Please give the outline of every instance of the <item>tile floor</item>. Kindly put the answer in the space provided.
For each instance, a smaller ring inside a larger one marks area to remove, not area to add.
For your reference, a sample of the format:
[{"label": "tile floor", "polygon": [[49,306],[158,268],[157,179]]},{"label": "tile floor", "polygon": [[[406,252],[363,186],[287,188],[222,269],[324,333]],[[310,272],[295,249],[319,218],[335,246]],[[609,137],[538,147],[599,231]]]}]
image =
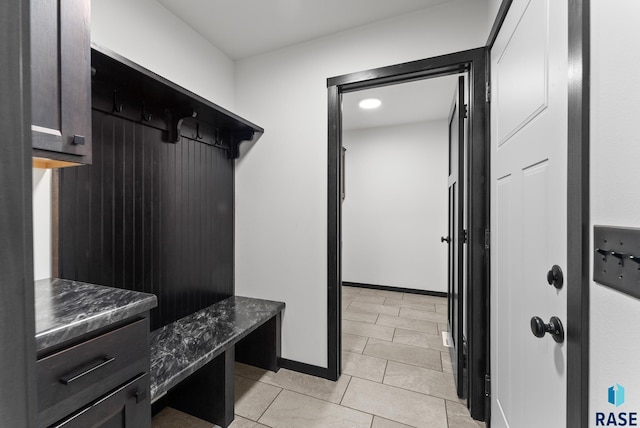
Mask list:
[{"label": "tile floor", "polygon": [[[283,369],[276,373],[241,364],[236,365],[236,417],[231,428],[395,428],[418,427],[441,428],[478,428],[486,426],[471,419],[465,405],[456,396],[448,348],[443,346],[441,332],[446,330],[446,299],[398,292],[343,287],[343,374],[337,383]],[[211,424],[167,407],[153,419],[153,428],[211,428]]]}]

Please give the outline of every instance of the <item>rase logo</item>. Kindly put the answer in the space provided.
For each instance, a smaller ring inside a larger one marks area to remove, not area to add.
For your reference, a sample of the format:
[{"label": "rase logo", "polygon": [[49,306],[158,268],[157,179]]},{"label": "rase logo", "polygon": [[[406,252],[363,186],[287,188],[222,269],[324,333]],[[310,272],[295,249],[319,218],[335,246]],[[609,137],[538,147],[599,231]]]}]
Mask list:
[{"label": "rase logo", "polygon": [[625,395],[625,390],[623,386],[619,384],[614,385],[616,386],[611,386],[608,390],[608,402],[616,406],[617,407],[621,406],[624,402],[625,398],[624,393]]},{"label": "rase logo", "polygon": [[[596,426],[637,426],[637,412],[596,412]],[[615,385],[608,388],[608,403],[616,407],[617,408],[623,405],[625,401],[625,388],[621,385],[616,383]]]}]

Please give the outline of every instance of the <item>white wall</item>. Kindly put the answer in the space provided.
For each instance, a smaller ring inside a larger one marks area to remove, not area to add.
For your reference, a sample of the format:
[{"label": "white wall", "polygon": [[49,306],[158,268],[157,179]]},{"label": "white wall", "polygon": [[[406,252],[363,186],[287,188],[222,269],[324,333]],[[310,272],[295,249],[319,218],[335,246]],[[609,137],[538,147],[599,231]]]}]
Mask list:
[{"label": "white wall", "polygon": [[51,259],[52,255],[51,216],[51,189],[52,171],[43,169],[32,169],[32,176],[33,206],[34,270],[34,279],[37,280],[51,277],[52,267]]},{"label": "white wall", "polygon": [[281,300],[287,303],[283,324],[282,354],[284,358],[324,367],[327,363],[327,100],[326,79],[338,75],[410,61],[482,46],[486,42],[487,28],[487,16],[487,1],[457,0],[428,10],[283,49],[275,52],[242,60],[236,63],[236,112],[265,128],[265,134],[236,164],[236,290],[237,294]]},{"label": "white wall", "polygon": [[91,33],[92,41],[113,51],[215,103],[229,110],[234,110],[234,62],[194,30],[154,0],[91,0]]},{"label": "white wall", "polygon": [[446,120],[436,121],[347,131],[343,132],[343,146],[347,149],[345,164],[347,195],[342,207],[343,253],[342,281],[443,292],[447,292],[447,246],[440,242],[440,237],[447,234],[448,191],[448,125]]},{"label": "white wall", "polygon": [[[637,25],[637,18],[640,14],[640,3],[636,0],[617,0],[613,2],[591,1],[591,54],[592,62],[591,99],[591,224],[640,228],[640,188],[636,185],[640,160],[640,144],[638,140],[637,119],[640,112],[640,81],[628,71],[640,69],[640,56],[631,53],[637,52],[637,41],[640,37],[640,29]],[[590,408],[591,424],[595,423],[595,412],[623,411],[640,413],[640,371],[637,366],[640,353],[640,300],[592,282],[591,289],[591,327]],[[618,409],[607,404],[607,388],[618,382],[626,388],[626,403]]]}]

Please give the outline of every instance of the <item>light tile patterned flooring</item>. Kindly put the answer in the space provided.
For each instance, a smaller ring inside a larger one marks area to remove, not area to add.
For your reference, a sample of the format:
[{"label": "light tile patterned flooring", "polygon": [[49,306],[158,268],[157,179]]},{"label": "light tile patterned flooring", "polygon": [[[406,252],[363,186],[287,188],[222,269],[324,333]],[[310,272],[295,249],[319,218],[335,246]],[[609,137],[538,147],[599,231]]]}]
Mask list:
[{"label": "light tile patterned flooring", "polygon": [[[441,428],[478,428],[486,426],[471,419],[465,405],[456,396],[448,348],[443,346],[441,332],[446,330],[446,299],[436,297],[388,291],[343,287],[343,374],[337,383],[284,369],[276,373],[237,363],[236,369],[236,417],[231,428],[395,428],[418,427]],[[153,419],[153,428],[211,428],[211,424],[167,407]]]}]

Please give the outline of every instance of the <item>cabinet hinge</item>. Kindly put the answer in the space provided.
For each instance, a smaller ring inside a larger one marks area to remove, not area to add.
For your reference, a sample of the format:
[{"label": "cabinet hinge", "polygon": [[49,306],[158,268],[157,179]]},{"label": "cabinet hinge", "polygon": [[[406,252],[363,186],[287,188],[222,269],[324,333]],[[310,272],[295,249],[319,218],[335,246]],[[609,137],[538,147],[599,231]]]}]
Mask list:
[{"label": "cabinet hinge", "polygon": [[485,250],[488,250],[490,247],[490,231],[489,229],[485,229],[485,246],[484,244]]},{"label": "cabinet hinge", "polygon": [[488,81],[486,82],[485,101],[486,103],[490,103],[491,101],[491,89],[490,82]]},{"label": "cabinet hinge", "polygon": [[486,374],[485,377],[485,387],[484,389],[485,397],[489,398],[490,396],[491,398],[491,378],[489,374]]},{"label": "cabinet hinge", "polygon": [[466,104],[465,103],[463,107],[464,109],[464,116],[463,116],[465,119],[468,118],[468,105]]},{"label": "cabinet hinge", "polygon": [[468,231],[466,230],[462,231],[464,232],[464,238],[463,243],[467,243],[468,241]]}]

